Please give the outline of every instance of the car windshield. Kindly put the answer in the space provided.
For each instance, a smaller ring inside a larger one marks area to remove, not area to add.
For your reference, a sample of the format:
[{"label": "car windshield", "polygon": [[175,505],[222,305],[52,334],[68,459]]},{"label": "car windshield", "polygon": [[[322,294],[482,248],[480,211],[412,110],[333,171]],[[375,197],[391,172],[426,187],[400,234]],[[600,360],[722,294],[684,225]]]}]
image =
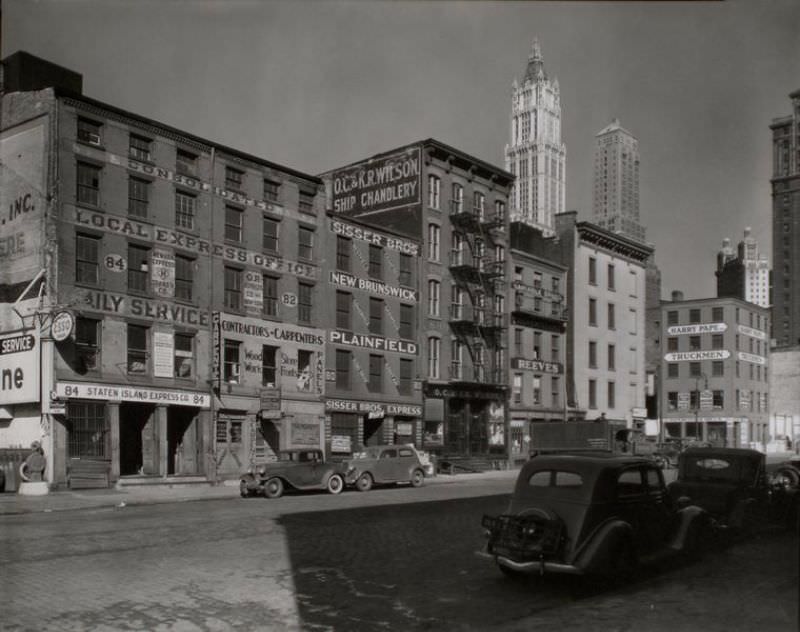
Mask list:
[{"label": "car windshield", "polygon": [[353,453],[352,459],[374,459],[379,458],[380,450],[376,448],[366,448],[361,451]]},{"label": "car windshield", "polygon": [[757,471],[757,462],[751,459],[735,458],[724,456],[709,456],[703,455],[684,459],[682,473],[684,479],[707,480],[724,482],[753,481]]}]

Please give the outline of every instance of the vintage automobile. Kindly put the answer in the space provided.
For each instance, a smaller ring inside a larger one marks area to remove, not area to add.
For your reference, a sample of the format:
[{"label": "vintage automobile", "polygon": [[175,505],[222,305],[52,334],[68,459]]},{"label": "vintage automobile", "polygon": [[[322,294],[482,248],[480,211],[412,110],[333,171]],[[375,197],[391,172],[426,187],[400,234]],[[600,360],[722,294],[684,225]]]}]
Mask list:
[{"label": "vintage automobile", "polygon": [[506,513],[499,516],[484,516],[482,522],[487,540],[485,548],[477,553],[495,562],[503,573],[509,576],[547,572],[574,575],[625,578],[640,564],[645,564],[684,554],[690,558],[700,555],[712,533],[713,525],[708,513],[695,505],[676,506],[668,494],[662,471],[652,459],[641,457],[585,454],[535,456],[522,467]]},{"label": "vintage automobile", "polygon": [[318,449],[291,449],[278,452],[278,461],[261,465],[256,472],[248,472],[240,477],[240,496],[245,497],[261,495],[267,498],[278,498],[283,495],[285,489],[290,488],[298,490],[326,490],[332,494],[339,494],[344,488],[343,472],[340,465],[336,463],[326,462],[322,451]]},{"label": "vintage automobile", "polygon": [[354,454],[352,458],[344,462],[345,470],[345,482],[349,485],[354,485],[360,491],[368,491],[376,484],[390,484],[402,482],[409,482],[414,487],[419,487],[423,485],[425,477],[425,466],[420,460],[414,447],[409,445],[387,445],[385,446],[370,446]]},{"label": "vintage automobile", "polygon": [[759,451],[743,448],[725,448],[702,447],[686,449],[679,457],[677,479],[669,485],[670,494],[674,500],[685,498],[707,510],[723,528],[749,533],[767,521],[783,521],[789,526],[796,525],[798,518],[798,504],[800,500],[797,485],[776,476],[780,469],[771,478],[767,475],[765,455]]}]

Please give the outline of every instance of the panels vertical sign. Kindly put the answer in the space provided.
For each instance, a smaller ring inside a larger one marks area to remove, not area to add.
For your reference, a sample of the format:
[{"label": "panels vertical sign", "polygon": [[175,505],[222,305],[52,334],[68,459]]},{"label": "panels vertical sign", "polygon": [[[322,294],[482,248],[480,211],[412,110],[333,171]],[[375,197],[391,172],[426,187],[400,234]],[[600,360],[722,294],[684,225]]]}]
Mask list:
[{"label": "panels vertical sign", "polygon": [[0,133],[0,300],[13,302],[43,266],[43,246],[44,232],[41,224],[45,208],[45,118],[40,118]]}]

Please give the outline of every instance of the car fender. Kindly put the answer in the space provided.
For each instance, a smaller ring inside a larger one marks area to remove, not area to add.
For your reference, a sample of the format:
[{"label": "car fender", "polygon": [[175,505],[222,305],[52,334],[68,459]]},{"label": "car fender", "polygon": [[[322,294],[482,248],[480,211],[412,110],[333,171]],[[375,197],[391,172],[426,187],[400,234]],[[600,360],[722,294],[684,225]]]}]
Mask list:
[{"label": "car fender", "polygon": [[245,473],[240,476],[240,481],[248,483],[248,484],[255,483],[256,481],[254,474],[250,473]]},{"label": "car fender", "polygon": [[600,571],[607,562],[611,553],[620,541],[633,539],[633,531],[630,524],[620,519],[612,519],[600,525],[587,537],[574,554],[573,565],[587,572]]},{"label": "car fender", "polygon": [[702,508],[694,505],[690,505],[678,511],[677,513],[679,520],[670,545],[675,550],[682,550],[685,546],[690,536],[691,531],[697,523],[702,521],[711,522],[711,516]]}]

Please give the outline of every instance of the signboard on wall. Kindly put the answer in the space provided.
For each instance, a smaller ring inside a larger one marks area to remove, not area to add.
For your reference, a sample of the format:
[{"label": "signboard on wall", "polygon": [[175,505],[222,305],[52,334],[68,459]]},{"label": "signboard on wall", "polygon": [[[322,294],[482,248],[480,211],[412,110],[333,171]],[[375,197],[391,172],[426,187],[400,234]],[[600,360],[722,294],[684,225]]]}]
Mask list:
[{"label": "signboard on wall", "polygon": [[39,364],[39,340],[37,330],[33,329],[13,334],[0,336],[0,403],[8,404],[39,402],[40,375]]},{"label": "signboard on wall", "polygon": [[320,447],[321,425],[317,423],[302,422],[290,421],[290,442],[293,447]]},{"label": "signboard on wall", "polygon": [[260,314],[263,310],[264,303],[263,298],[263,278],[260,272],[256,272],[251,270],[246,270],[244,273],[243,288],[243,305],[246,312]]},{"label": "signboard on wall", "polygon": [[719,323],[715,323],[697,324],[672,326],[668,327],[667,332],[670,335],[686,335],[708,333],[724,333],[727,329],[727,324],[723,322]]},{"label": "signboard on wall", "polygon": [[331,453],[350,453],[352,450],[351,446],[352,444],[351,437],[347,435],[331,435]]},{"label": "signboard on wall", "polygon": [[691,361],[714,360],[724,360],[731,356],[729,350],[709,350],[707,351],[675,352],[666,354],[664,357],[665,361],[670,362]]},{"label": "signboard on wall", "polygon": [[153,373],[155,377],[173,377],[174,358],[175,352],[173,333],[169,332],[153,331]]},{"label": "signboard on wall", "polygon": [[166,405],[189,406],[203,408],[210,408],[210,395],[206,393],[165,389],[142,388],[124,385],[117,385],[101,383],[77,382],[57,382],[56,389],[57,398],[102,400],[113,401],[130,401],[158,405]]}]

